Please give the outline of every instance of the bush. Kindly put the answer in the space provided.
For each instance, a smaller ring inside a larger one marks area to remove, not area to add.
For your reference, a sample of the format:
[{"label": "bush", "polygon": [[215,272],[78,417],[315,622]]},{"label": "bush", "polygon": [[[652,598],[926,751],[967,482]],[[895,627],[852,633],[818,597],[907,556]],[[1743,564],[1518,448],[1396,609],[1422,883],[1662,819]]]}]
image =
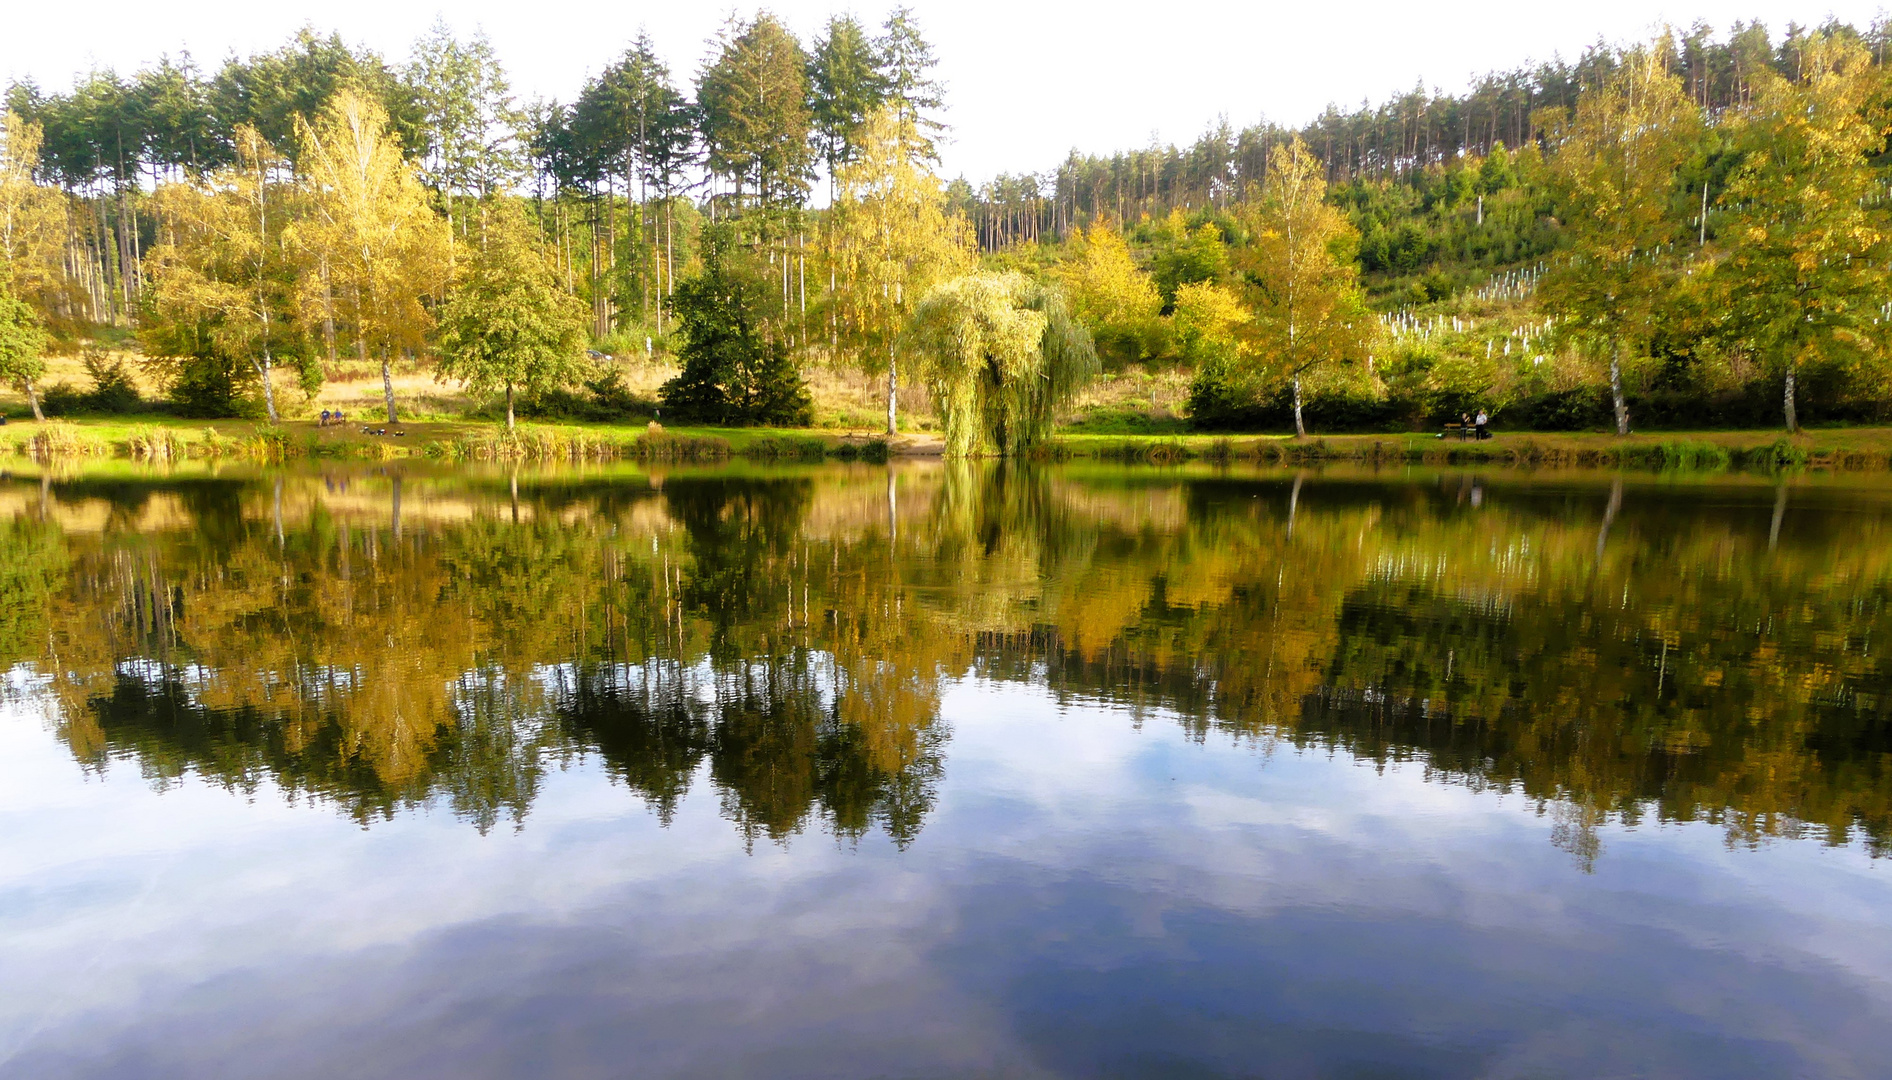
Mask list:
[{"label": "bush", "polygon": [[815,436],[765,436],[753,440],[741,450],[741,456],[754,460],[773,461],[800,461],[817,462],[825,460],[828,451],[825,440]]},{"label": "bush", "polygon": [[122,358],[97,349],[87,349],[83,359],[83,365],[93,385],[91,391],[83,397],[83,407],[90,411],[101,413],[120,414],[144,411],[148,404],[142,399]]},{"label": "bush", "polygon": [[831,456],[840,461],[859,461],[876,464],[884,464],[890,459],[890,448],[887,439],[873,439],[861,443],[843,442],[831,451]]},{"label": "bush", "polygon": [[[621,423],[650,420],[658,408],[655,400],[637,395],[625,385],[622,371],[611,363],[601,363],[581,383],[579,389],[559,388],[535,395],[521,402],[519,414],[532,418],[607,423]],[[504,415],[502,405],[497,415]]]}]

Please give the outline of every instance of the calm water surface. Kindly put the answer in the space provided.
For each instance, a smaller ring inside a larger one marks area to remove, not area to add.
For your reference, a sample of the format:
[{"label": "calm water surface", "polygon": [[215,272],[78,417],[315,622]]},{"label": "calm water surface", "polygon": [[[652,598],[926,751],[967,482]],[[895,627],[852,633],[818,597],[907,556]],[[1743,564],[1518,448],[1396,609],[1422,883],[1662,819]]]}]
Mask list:
[{"label": "calm water surface", "polygon": [[0,490],[0,1077],[1884,1077],[1892,1040],[1892,479],[976,468],[918,466],[506,475],[409,467],[5,476]]}]

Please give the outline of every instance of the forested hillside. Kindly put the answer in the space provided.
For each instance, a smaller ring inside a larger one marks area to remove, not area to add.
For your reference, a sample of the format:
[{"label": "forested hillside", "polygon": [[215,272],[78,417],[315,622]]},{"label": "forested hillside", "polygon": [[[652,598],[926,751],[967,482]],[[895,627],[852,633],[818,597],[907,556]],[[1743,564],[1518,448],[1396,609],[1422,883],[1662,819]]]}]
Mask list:
[{"label": "forested hillside", "polygon": [[[1888,28],[1703,26],[1487,76],[1460,94],[1414,91],[1293,127],[1219,125],[1188,146],[1070,156],[1052,172],[949,182],[936,174],[939,139],[978,140],[978,131],[952,130],[929,43],[909,10],[872,24],[837,16],[806,42],[769,14],[731,20],[692,76],[670,72],[649,38],[633,40],[569,102],[521,99],[491,42],[437,26],[398,62],[315,32],[209,72],[169,58],[128,76],[96,70],[65,89],[9,84],[0,157],[0,370],[34,414],[143,409],[198,415],[308,416],[316,389],[350,364],[377,368],[390,421],[414,411],[396,395],[397,372],[430,371],[504,410],[598,418],[804,423],[816,417],[807,377],[829,371],[881,384],[888,427],[940,424],[957,452],[1026,453],[1060,422],[1213,428],[1421,430],[1483,408],[1512,428],[1763,426],[1892,419],[1886,360]],[[1100,370],[1108,387],[1157,380],[1188,387],[1187,404],[1078,396]],[[676,369],[654,399],[627,390],[624,364],[633,356]],[[84,354],[88,385],[42,385],[47,355]],[[901,390],[917,384],[921,412],[904,415]]]}]

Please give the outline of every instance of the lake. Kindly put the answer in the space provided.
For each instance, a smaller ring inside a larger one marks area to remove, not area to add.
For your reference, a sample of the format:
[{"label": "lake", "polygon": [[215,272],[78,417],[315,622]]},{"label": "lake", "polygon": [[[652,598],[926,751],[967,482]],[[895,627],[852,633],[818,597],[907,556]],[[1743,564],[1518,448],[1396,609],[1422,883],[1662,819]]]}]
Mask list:
[{"label": "lake", "polygon": [[0,479],[0,1077],[1876,1077],[1892,1047],[1892,477],[976,465],[915,464],[472,472],[416,463],[149,471],[120,464]]}]

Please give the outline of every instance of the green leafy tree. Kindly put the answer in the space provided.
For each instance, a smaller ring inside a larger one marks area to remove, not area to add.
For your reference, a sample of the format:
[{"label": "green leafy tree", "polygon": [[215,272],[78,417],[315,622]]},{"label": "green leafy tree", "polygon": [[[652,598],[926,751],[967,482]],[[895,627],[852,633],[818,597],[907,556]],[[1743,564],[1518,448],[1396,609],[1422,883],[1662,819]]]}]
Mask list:
[{"label": "green leafy tree", "polygon": [[1172,211],[1159,233],[1150,276],[1161,296],[1164,314],[1171,314],[1175,309],[1179,289],[1188,284],[1223,281],[1229,272],[1228,247],[1216,223],[1204,221],[1191,230],[1186,216],[1178,209]]},{"label": "green leafy tree", "polygon": [[36,420],[44,421],[44,416],[34,383],[44,372],[43,350],[47,339],[37,314],[32,307],[6,290],[6,282],[0,278],[0,378],[20,385],[25,392]]},{"label": "green leafy tree", "polygon": [[1051,432],[1057,412],[1097,371],[1097,359],[1088,332],[1073,316],[1062,291],[1014,272],[978,272],[947,281],[931,291],[916,309],[909,333],[922,375],[943,423],[947,453],[957,457],[994,453],[1007,456],[1026,455]]},{"label": "green leafy tree", "polygon": [[1058,279],[1065,285],[1077,313],[1091,330],[1100,352],[1117,363],[1134,362],[1154,356],[1162,347],[1161,298],[1149,274],[1137,265],[1123,237],[1103,221],[1097,221],[1087,230],[1077,230],[1070,245],[1072,257],[1055,269]]},{"label": "green leafy tree", "polygon": [[1821,33],[1805,39],[1797,80],[1767,72],[1757,76],[1754,103],[1741,120],[1742,162],[1721,202],[1730,210],[1719,230],[1727,251],[1715,269],[1735,336],[1784,380],[1783,407],[1786,428],[1797,431],[1796,378],[1809,362],[1870,359],[1881,354],[1883,331],[1879,316],[1892,276],[1887,272],[1888,240],[1882,171],[1873,164],[1892,126],[1882,94],[1883,75],[1864,48],[1843,36]]},{"label": "green leafy tree", "polygon": [[[175,183],[159,188],[157,204],[167,239],[153,250],[146,263],[151,279],[145,306],[149,317],[144,337],[158,363],[173,368],[200,358],[166,346],[187,340],[249,365],[261,389],[269,422],[279,422],[273,371],[288,346],[303,344],[290,316],[296,271],[282,240],[292,212],[287,165],[253,127],[243,126],[237,130],[237,163],[206,176],[201,183]],[[305,386],[314,387],[321,374],[308,350],[295,348]],[[197,333],[180,333],[178,324],[187,325]]]},{"label": "green leafy tree", "polygon": [[1240,391],[1251,395],[1261,381],[1287,382],[1291,390],[1296,436],[1305,437],[1303,379],[1319,369],[1355,363],[1364,358],[1374,325],[1360,290],[1355,252],[1359,236],[1343,215],[1325,201],[1326,186],[1321,163],[1299,138],[1273,150],[1264,190],[1241,208],[1252,242],[1236,253],[1235,263],[1253,319],[1238,327],[1247,348],[1241,350],[1242,365],[1224,374]]},{"label": "green leafy tree", "polygon": [[828,215],[824,253],[833,277],[833,298],[839,318],[838,328],[855,348],[860,367],[871,373],[884,369],[887,377],[887,433],[897,433],[898,355],[899,334],[912,305],[938,282],[971,269],[974,263],[971,230],[961,217],[948,213],[942,186],[913,151],[912,124],[884,105],[861,132],[858,159],[841,167],[838,199]]},{"label": "green leafy tree", "polygon": [[1628,435],[1629,421],[1622,380],[1623,352],[1645,353],[1657,319],[1681,271],[1672,245],[1687,225],[1672,209],[1678,169],[1698,148],[1699,111],[1688,99],[1680,80],[1665,70],[1667,39],[1630,51],[1606,81],[1580,97],[1573,118],[1553,133],[1557,151],[1549,162],[1566,240],[1540,287],[1545,307],[1581,340],[1608,353],[1608,374],[1618,435]]},{"label": "green leafy tree", "polygon": [[812,417],[812,399],[789,353],[786,339],[768,331],[763,315],[770,291],[765,278],[746,262],[727,224],[710,230],[705,236],[703,272],[679,285],[673,302],[682,339],[678,354],[682,370],[660,389],[661,402],[676,418],[719,424],[805,425]]},{"label": "green leafy tree", "polygon": [[535,234],[517,207],[504,200],[491,202],[484,210],[483,239],[440,310],[439,372],[460,381],[475,393],[505,392],[507,429],[515,428],[515,391],[522,388],[535,395],[571,382],[582,371],[587,313],[583,303],[560,288],[555,270],[538,245]]}]

